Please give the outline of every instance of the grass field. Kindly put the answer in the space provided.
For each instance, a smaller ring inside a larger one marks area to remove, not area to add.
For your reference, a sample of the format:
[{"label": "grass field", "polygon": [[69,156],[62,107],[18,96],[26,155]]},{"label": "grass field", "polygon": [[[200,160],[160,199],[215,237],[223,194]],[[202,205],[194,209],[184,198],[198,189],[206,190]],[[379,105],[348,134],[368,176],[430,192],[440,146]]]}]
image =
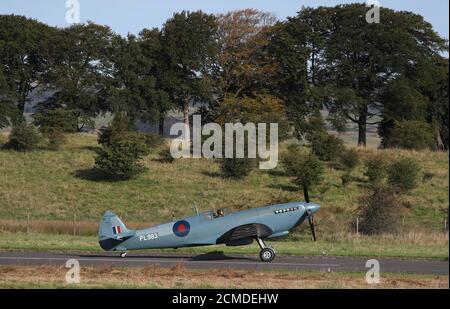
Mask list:
[{"label": "grass field", "polygon": [[[336,239],[326,238],[313,242],[309,239],[301,241],[269,241],[268,243],[276,248],[278,254],[285,255],[319,256],[324,254],[330,256],[400,257],[405,258],[427,258],[448,259],[449,252],[448,237],[437,235],[430,235],[410,233],[401,237],[392,235],[388,235],[373,237],[356,237],[352,235],[340,235]],[[86,251],[95,252],[100,251],[96,236],[78,236],[45,234],[3,233],[0,243],[0,249],[5,250],[59,251]],[[229,253],[253,254],[258,255],[259,248],[255,243],[249,246],[235,247],[227,247],[222,245],[214,246],[176,249],[156,250],[150,250],[144,251],[150,255],[154,252],[176,252],[203,253],[215,251],[221,251]]]},{"label": "grass field", "polygon": [[[291,179],[284,175],[281,164],[273,171],[257,170],[241,181],[222,179],[217,161],[202,159],[181,159],[172,164],[164,164],[157,160],[156,151],[142,161],[149,170],[133,180],[120,182],[97,181],[92,170],[97,144],[95,134],[75,134],[69,136],[67,144],[58,152],[43,149],[25,153],[0,150],[0,230],[11,231],[26,222],[28,212],[32,231],[46,234],[31,234],[41,248],[33,248],[29,235],[19,233],[0,238],[0,249],[12,248],[12,240],[16,240],[16,247],[40,249],[46,246],[51,247],[45,239],[49,240],[58,251],[71,236],[51,234],[71,234],[74,216],[77,223],[77,233],[87,237],[76,236],[64,246],[80,249],[87,243],[89,250],[97,245],[94,235],[101,215],[109,209],[117,213],[130,226],[149,226],[156,223],[172,220],[172,213],[177,217],[192,215],[194,202],[201,211],[225,208],[232,211],[290,201],[303,200],[303,193],[291,184]],[[355,211],[359,204],[358,199],[368,188],[362,163],[353,174],[354,181],[347,187],[342,186],[340,177],[343,172],[327,166],[324,185],[311,193],[311,199],[323,206],[316,217],[318,233],[321,242],[311,245],[309,233],[305,224],[290,238],[291,252],[305,254],[315,254],[324,250],[330,254],[378,255],[384,253],[391,256],[411,256],[448,257],[448,239],[441,234],[448,211],[448,153],[426,151],[420,152],[396,150],[383,150],[367,149],[359,150],[363,157],[378,151],[390,159],[402,156],[414,157],[420,162],[423,171],[433,175],[432,179],[421,184],[403,198],[395,214],[402,233],[397,236],[386,236],[388,240],[369,238],[352,239],[350,226],[355,219]],[[6,136],[0,134],[0,144],[6,140]],[[76,248],[77,239],[82,244]]]},{"label": "grass field", "polygon": [[342,288],[433,288],[448,289],[449,285],[448,276],[424,275],[381,274],[380,283],[371,285],[366,282],[364,273],[332,273],[284,271],[223,270],[219,272],[214,271],[194,270],[185,269],[181,264],[170,268],[147,267],[143,268],[92,268],[82,267],[80,274],[80,284],[70,284],[65,282],[65,276],[68,269],[61,267],[44,266],[38,267],[12,266],[0,266],[0,288],[181,288],[207,288],[226,289],[230,288],[279,289]]}]

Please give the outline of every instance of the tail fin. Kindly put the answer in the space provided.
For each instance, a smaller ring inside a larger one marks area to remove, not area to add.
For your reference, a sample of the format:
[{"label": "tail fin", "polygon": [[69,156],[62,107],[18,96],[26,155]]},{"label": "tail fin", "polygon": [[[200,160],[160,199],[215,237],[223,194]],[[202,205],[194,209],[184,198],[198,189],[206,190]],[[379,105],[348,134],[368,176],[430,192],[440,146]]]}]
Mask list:
[{"label": "tail fin", "polygon": [[100,246],[105,250],[117,249],[117,248],[121,243],[129,238],[131,233],[126,227],[119,217],[112,212],[107,210],[103,216],[102,221],[100,222],[98,235],[99,241]]}]

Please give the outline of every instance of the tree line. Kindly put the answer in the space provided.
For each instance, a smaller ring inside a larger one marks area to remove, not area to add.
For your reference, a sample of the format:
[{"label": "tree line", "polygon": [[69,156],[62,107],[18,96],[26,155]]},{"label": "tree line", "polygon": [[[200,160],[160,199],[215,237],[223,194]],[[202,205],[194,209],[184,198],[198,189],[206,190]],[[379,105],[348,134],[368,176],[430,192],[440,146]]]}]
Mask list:
[{"label": "tree line", "polygon": [[331,7],[303,8],[293,17],[280,22],[270,13],[249,9],[213,15],[201,11],[176,13],[160,28],[144,29],[137,35],[119,36],[108,27],[90,22],[63,28],[51,27],[33,19],[15,15],[0,15],[0,128],[24,122],[23,112],[32,94],[38,92],[46,93],[45,99],[37,103],[36,119],[49,122],[45,115],[64,117],[68,130],[77,131],[92,127],[94,118],[106,112],[126,114],[128,118],[160,123],[160,133],[167,113],[175,109],[184,112],[184,122],[189,124],[189,105],[196,102],[206,103],[210,107],[200,110],[205,119],[217,122],[255,120],[286,122],[286,131],[300,139],[327,138],[325,119],[338,131],[343,133],[351,123],[358,128],[358,146],[366,146],[367,125],[376,125],[384,147],[449,149],[448,100],[448,59],[441,55],[448,50],[448,42],[439,36],[422,16],[408,12],[381,8],[381,23],[368,24],[365,18],[367,7],[357,4]]}]

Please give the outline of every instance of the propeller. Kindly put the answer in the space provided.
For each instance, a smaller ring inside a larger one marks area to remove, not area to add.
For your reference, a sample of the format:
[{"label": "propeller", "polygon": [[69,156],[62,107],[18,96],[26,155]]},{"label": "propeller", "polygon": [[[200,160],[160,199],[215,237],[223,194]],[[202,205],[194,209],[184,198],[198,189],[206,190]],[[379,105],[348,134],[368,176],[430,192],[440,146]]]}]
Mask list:
[{"label": "propeller", "polygon": [[306,203],[310,203],[308,189],[306,184],[303,184],[303,190],[304,196]]},{"label": "propeller", "polygon": [[317,240],[316,236],[316,232],[314,222],[314,218],[313,214],[311,210],[307,210],[307,215],[311,232],[312,236],[314,242],[315,241]]}]

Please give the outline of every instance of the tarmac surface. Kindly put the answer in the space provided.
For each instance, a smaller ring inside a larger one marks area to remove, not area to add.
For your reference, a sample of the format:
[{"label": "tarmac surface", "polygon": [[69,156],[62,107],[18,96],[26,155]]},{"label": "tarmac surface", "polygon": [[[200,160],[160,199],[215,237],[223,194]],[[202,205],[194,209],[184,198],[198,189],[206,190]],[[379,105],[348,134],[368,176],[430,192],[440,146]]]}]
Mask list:
[{"label": "tarmac surface", "polygon": [[[350,257],[318,257],[284,256],[280,254],[270,263],[260,262],[258,255],[243,255],[235,254],[225,255],[221,252],[214,252],[198,255],[182,253],[129,253],[125,258],[121,258],[118,253],[72,253],[34,252],[15,252],[5,251],[0,253],[0,265],[19,265],[38,266],[49,265],[64,266],[69,259],[75,259],[79,261],[81,267],[99,267],[103,266],[128,267],[144,267],[148,266],[171,267],[179,264],[191,269],[229,269],[274,270],[294,270],[336,272],[367,272],[374,265],[365,265],[370,258]],[[442,260],[408,259],[376,258],[379,263],[381,272],[396,273],[449,275],[449,262]]]}]

